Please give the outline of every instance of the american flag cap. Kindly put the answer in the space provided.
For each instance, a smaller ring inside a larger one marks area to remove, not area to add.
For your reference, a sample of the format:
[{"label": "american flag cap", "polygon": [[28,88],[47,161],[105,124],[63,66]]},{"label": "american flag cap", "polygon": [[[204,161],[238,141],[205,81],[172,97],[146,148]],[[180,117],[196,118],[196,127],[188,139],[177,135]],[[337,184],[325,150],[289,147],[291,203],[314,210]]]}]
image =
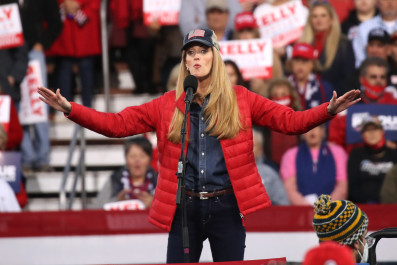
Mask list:
[{"label": "american flag cap", "polygon": [[187,34],[184,38],[182,49],[183,50],[187,49],[185,48],[191,45],[188,45],[197,42],[203,44],[209,47],[214,47],[219,50],[220,48],[217,38],[213,30],[206,28],[202,29],[197,29],[193,30]]}]

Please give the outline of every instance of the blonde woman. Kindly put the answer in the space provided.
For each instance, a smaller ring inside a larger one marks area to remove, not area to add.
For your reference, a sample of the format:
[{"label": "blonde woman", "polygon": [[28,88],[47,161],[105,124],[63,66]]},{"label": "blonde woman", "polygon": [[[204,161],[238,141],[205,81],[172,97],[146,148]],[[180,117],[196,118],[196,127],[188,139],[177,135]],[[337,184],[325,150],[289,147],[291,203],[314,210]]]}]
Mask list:
[{"label": "blonde woman", "polygon": [[181,147],[180,143],[181,127],[185,105],[184,78],[190,74],[198,78],[198,86],[188,118],[187,166],[185,179],[186,189],[187,222],[189,228],[190,262],[199,262],[204,239],[209,239],[214,261],[224,261],[243,260],[245,245],[245,229],[243,224],[244,216],[257,210],[270,206],[270,201],[257,170],[253,153],[252,125],[265,126],[278,131],[291,134],[302,133],[330,119],[336,114],[360,100],[356,98],[360,91],[352,91],[338,98],[335,94],[331,102],[304,112],[296,112],[285,106],[280,105],[258,95],[240,86],[232,87],[219,52],[219,45],[213,31],[208,29],[195,29],[185,36],[182,49],[182,59],[176,91],[171,91],[156,99],[140,106],[129,107],[118,113],[103,113],[66,100],[60,93],[59,88],[55,93],[43,87],[38,88],[43,101],[58,110],[64,112],[69,119],[89,129],[110,137],[124,137],[156,130],[159,153],[159,175],[156,189],[149,215],[149,221],[159,227],[169,231],[167,263],[179,263],[184,261],[184,250],[182,246],[181,211],[176,204],[177,179],[176,175]]},{"label": "blonde woman", "polygon": [[354,80],[353,80],[355,69],[354,63],[355,61],[354,54],[351,42],[347,38],[347,37],[341,34],[341,27],[337,16],[331,4],[327,2],[316,2],[311,6],[307,22],[302,35],[299,41],[310,44],[315,48],[318,54],[318,60],[320,63],[323,79],[331,84],[339,94],[349,91]]}]

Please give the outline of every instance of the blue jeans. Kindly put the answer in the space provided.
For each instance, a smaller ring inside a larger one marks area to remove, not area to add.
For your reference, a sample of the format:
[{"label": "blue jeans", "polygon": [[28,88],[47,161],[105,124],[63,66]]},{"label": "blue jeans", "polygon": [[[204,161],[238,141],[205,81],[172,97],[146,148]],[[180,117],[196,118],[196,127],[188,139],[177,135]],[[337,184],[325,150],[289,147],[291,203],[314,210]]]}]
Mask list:
[{"label": "blue jeans", "polygon": [[[36,167],[49,164],[49,154],[50,150],[49,133],[49,124],[48,119],[47,121],[30,125],[23,125],[23,138],[21,146],[22,156],[22,163],[27,166]],[[41,73],[42,73],[43,86],[47,87],[47,77],[45,59],[44,53],[33,50],[29,52],[29,60],[38,60],[40,64]],[[49,109],[47,105],[47,114]]]},{"label": "blue jeans", "polygon": [[61,93],[67,100],[72,101],[73,99],[72,76],[72,67],[75,62],[78,66],[79,76],[81,81],[81,85],[82,101],[84,106],[91,107],[93,90],[94,88],[94,57],[89,56],[87,57],[78,58],[70,57],[60,57],[57,62],[57,88],[60,88]]},{"label": "blue jeans", "polygon": [[[240,217],[236,199],[234,194],[227,194],[222,196],[201,200],[195,197],[186,196],[187,215],[187,219],[189,233],[190,253],[190,258],[189,262],[199,262],[203,246],[203,242],[208,238],[214,262],[243,260],[244,256],[246,233],[245,228]],[[184,263],[184,255],[182,245],[182,228],[181,224],[182,220],[181,211],[178,207],[174,217],[171,229],[169,233],[167,252],[167,263]]]}]

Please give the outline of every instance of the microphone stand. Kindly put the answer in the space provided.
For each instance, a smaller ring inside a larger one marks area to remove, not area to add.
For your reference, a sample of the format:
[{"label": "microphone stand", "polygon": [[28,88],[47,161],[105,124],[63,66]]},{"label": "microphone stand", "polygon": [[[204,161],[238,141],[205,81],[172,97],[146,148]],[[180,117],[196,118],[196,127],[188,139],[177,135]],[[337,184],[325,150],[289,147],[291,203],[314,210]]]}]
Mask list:
[{"label": "microphone stand", "polygon": [[190,252],[189,241],[189,235],[187,223],[187,212],[185,200],[184,196],[185,194],[185,177],[186,165],[188,162],[185,157],[184,151],[185,147],[185,138],[187,131],[186,132],[187,115],[190,110],[190,106],[193,96],[192,89],[188,87],[187,95],[185,98],[185,110],[183,122],[181,128],[181,155],[178,162],[178,170],[176,174],[178,179],[178,185],[176,197],[176,203],[180,208],[182,212],[182,245],[184,253],[184,262],[189,264],[189,256]]}]

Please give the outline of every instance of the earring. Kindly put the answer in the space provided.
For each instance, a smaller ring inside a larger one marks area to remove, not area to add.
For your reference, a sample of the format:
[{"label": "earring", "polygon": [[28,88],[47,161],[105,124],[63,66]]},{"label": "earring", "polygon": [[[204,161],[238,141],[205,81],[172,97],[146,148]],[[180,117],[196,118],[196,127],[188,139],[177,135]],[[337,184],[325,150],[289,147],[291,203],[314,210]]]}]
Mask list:
[{"label": "earring", "polygon": [[186,67],[186,69],[189,73],[190,72],[188,67]]}]

